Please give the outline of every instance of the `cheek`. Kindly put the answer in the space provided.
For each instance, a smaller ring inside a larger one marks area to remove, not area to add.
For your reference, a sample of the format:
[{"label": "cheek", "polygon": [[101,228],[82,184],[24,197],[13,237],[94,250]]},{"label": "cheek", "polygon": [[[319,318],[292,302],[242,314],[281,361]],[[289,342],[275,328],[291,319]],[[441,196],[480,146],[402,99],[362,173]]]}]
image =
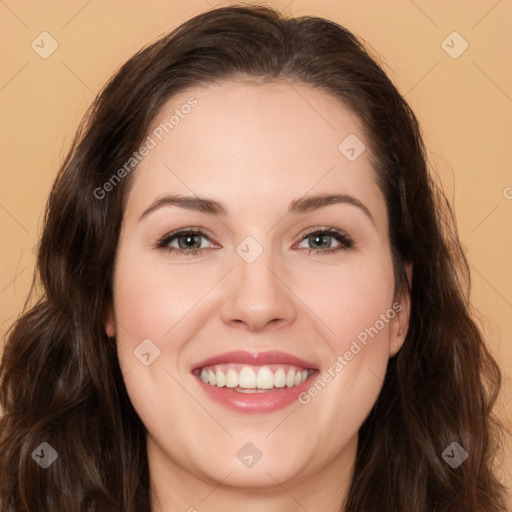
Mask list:
[{"label": "cheek", "polygon": [[378,274],[360,274],[352,279],[344,279],[343,289],[335,309],[334,305],[331,311],[334,331],[341,336],[335,336],[341,344],[340,348],[345,348],[347,341],[357,339],[364,341],[364,333],[376,326],[380,334],[387,334],[388,323],[381,320],[392,305],[394,287],[391,273],[384,271]]},{"label": "cheek", "polygon": [[310,308],[322,321],[326,329],[322,329],[329,343],[332,356],[349,349],[352,341],[358,337],[363,340],[368,330],[372,330],[376,323],[379,335],[387,335],[390,317],[394,317],[394,312],[387,313],[392,306],[394,293],[394,273],[391,259],[383,252],[373,259],[367,259],[363,263],[355,265],[348,265],[335,271],[320,270],[315,273],[314,279],[309,280],[310,286],[305,282],[300,285],[299,295]]},{"label": "cheek", "polygon": [[197,269],[183,267],[171,269],[164,265],[146,264],[134,265],[132,260],[120,261],[117,268],[114,291],[118,338],[132,349],[145,338],[150,338],[157,344],[163,347],[171,338],[175,338],[174,333],[182,328],[187,322],[180,323],[190,314],[194,314],[193,310],[198,304],[201,299],[214,284],[215,280]]},{"label": "cheek", "polygon": [[209,277],[184,266],[171,269],[164,264],[150,263],[142,257],[127,256],[126,252],[118,261],[114,283],[117,350],[121,369],[131,402],[148,429],[153,432],[165,424],[166,431],[158,435],[164,437],[176,426],[168,415],[170,408],[169,397],[173,397],[171,410],[187,411],[190,405],[175,377],[179,375],[179,363],[182,350],[204,323],[199,317],[199,302],[215,282],[214,276]]},{"label": "cheek", "polygon": [[[318,377],[298,400],[320,424],[329,424],[333,418],[337,419],[329,449],[336,451],[342,442],[355,434],[373,406],[381,389],[389,357],[390,325],[400,308],[393,305],[394,277],[391,259],[383,257],[373,263],[368,261],[366,265],[332,275],[327,279],[319,278],[329,284],[329,291],[323,301],[322,319],[332,332],[324,338],[326,349],[323,367]],[[317,293],[311,293],[308,300],[313,300]]]}]

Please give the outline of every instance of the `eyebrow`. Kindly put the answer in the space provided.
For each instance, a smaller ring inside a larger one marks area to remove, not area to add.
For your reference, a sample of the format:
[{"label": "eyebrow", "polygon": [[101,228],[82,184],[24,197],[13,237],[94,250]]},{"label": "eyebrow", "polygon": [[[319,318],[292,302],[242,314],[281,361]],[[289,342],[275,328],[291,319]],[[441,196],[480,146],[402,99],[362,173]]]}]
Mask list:
[{"label": "eyebrow", "polygon": [[[223,203],[207,198],[196,196],[187,196],[176,194],[170,194],[155,200],[139,217],[139,221],[156,211],[164,207],[169,207],[176,206],[185,209],[204,213],[217,216],[226,216],[227,210]],[[288,208],[287,215],[297,215],[321,209],[334,204],[348,204],[356,207],[363,211],[375,226],[375,221],[369,209],[359,200],[352,196],[344,194],[319,194],[292,200]]]}]

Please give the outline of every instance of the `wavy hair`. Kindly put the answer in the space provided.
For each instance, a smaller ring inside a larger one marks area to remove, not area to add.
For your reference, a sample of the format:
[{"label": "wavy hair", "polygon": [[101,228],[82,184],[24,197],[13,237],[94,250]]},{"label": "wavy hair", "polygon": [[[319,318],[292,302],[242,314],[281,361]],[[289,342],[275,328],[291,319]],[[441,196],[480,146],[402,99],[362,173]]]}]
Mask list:
[{"label": "wavy hair", "polygon": [[[505,489],[493,473],[493,458],[500,446],[499,423],[492,412],[501,383],[501,373],[470,313],[468,264],[459,246],[453,215],[443,193],[429,174],[426,153],[417,119],[375,58],[351,32],[331,21],[312,16],[285,17],[271,7],[234,5],[201,13],[134,55],[111,78],[85,115],[54,184],[47,205],[36,270],[42,293],[33,306],[27,307],[8,332],[0,372],[0,401],[3,411],[0,426],[0,509],[4,512],[150,512],[150,484],[144,427],[129,400],[117,358],[115,339],[109,339],[104,332],[105,313],[112,300],[112,276],[125,199],[133,171],[100,200],[96,193],[140,146],[159,110],[170,98],[192,86],[245,81],[264,83],[275,81],[309,85],[325,92],[354,112],[363,124],[377,178],[387,204],[396,286],[411,296],[410,328],[401,351],[389,360],[385,382],[375,405],[361,427],[354,473],[343,512],[504,512]],[[31,458],[40,443],[47,442],[58,452],[58,461],[44,470]],[[455,470],[440,455],[454,441],[469,453],[469,458]],[[409,287],[404,269],[411,262],[415,271]]]}]

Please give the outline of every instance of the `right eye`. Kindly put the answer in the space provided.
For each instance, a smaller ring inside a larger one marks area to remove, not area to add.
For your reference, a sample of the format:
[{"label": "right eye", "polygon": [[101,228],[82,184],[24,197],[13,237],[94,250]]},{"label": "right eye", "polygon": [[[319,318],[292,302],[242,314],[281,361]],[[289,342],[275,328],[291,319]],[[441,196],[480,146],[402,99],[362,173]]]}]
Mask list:
[{"label": "right eye", "polygon": [[[203,249],[207,247],[202,244],[200,240],[201,238],[210,239],[203,231],[195,229],[183,229],[168,234],[159,240],[157,247],[158,248],[166,250],[170,253],[180,256],[187,256],[189,255],[198,256],[202,254]],[[172,244],[176,242],[177,246]]]}]

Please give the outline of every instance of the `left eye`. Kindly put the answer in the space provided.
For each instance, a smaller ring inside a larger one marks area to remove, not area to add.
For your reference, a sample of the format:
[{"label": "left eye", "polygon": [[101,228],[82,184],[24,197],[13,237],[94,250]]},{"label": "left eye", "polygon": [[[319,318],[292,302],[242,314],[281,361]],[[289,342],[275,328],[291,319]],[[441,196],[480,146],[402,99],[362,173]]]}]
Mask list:
[{"label": "left eye", "polygon": [[[303,236],[301,243],[306,242],[312,243],[314,244],[319,244],[308,251],[315,250],[315,254],[326,253],[330,253],[349,248],[353,246],[353,241],[349,236],[342,232],[334,229],[316,229]],[[325,245],[326,241],[332,242],[333,239],[337,241],[338,245],[333,248],[331,244],[327,247],[323,247],[324,250],[318,250],[318,246]]]},{"label": "left eye", "polygon": [[[298,247],[308,250],[307,254],[311,254],[312,250],[316,255],[323,255],[351,248],[354,244],[353,240],[346,234],[334,228],[316,228],[302,236],[299,245],[305,242],[318,245],[315,247]],[[181,256],[194,255],[200,255],[209,244],[202,245],[201,238],[211,241],[210,237],[200,230],[189,229],[171,233],[165,236],[157,243],[156,247]],[[332,243],[333,239],[339,243],[332,248]]]}]

